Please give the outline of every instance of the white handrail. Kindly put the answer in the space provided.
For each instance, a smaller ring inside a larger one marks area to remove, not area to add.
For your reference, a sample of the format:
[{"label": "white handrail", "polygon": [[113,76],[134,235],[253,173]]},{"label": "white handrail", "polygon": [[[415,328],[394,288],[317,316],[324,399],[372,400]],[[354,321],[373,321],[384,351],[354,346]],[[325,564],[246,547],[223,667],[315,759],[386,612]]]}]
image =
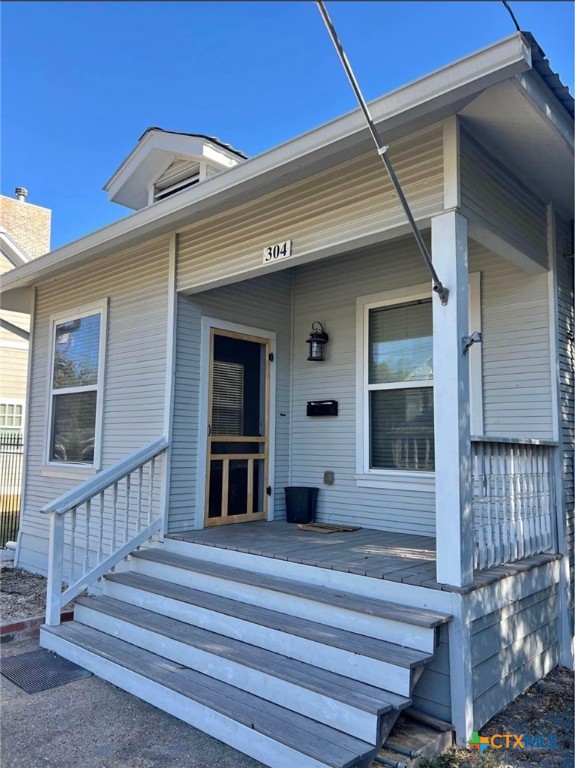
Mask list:
[{"label": "white handrail", "polygon": [[[169,441],[164,437],[142,448],[43,507],[41,511],[50,515],[50,528],[46,614],[46,625],[59,625],[62,606],[100,578],[138,547],[162,530],[162,497],[158,498],[157,458],[169,449]],[[62,592],[63,583],[68,587]]]},{"label": "white handrail", "polygon": [[163,437],[154,441],[125,458],[119,461],[85,481],[78,486],[66,492],[42,508],[40,513],[49,513],[64,514],[83,504],[97,495],[147,462],[167,449],[169,444],[167,438]]}]

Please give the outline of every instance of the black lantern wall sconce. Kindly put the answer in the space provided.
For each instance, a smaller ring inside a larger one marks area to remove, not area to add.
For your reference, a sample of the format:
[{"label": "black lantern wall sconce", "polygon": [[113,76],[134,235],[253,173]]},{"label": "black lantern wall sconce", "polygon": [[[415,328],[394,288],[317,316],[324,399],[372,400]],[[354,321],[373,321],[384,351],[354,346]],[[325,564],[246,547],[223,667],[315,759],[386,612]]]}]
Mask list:
[{"label": "black lantern wall sconce", "polygon": [[329,338],[322,325],[319,321],[312,322],[312,329],[308,339],[305,342],[310,345],[309,348],[308,361],[324,361],[325,359],[323,354],[324,350],[324,345],[328,342]]}]

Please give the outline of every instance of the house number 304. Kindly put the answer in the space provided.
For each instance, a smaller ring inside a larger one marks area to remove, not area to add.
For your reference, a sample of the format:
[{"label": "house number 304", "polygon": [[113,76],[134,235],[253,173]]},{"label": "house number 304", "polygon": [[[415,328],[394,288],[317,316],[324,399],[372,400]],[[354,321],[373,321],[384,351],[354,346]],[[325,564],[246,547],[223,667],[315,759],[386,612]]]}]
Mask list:
[{"label": "house number 304", "polygon": [[263,263],[266,264],[282,259],[287,258],[291,256],[291,239],[284,242],[265,247],[263,253]]}]

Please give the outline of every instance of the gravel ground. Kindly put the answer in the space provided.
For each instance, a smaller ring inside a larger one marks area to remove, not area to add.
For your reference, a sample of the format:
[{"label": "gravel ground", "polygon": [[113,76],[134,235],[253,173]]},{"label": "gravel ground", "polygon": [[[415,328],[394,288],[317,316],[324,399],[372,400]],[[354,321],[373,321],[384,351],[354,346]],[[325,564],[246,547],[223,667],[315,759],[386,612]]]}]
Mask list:
[{"label": "gravel ground", "polygon": [[[0,675],[0,765],[4,768],[122,768],[265,768],[261,764],[217,740],[137,698],[94,676],[35,694],[28,694]],[[2,655],[25,653],[39,647],[36,640],[2,646]]]},{"label": "gravel ground", "polygon": [[481,729],[480,736],[504,734],[554,735],[558,744],[556,749],[496,749],[489,747],[480,755],[476,750],[458,749],[450,750],[427,765],[431,768],[574,768],[574,679],[573,672],[564,668],[556,668],[543,679],[536,683],[498,714]]},{"label": "gravel ground", "polygon": [[[10,623],[21,619],[39,616],[45,614],[46,584],[46,577],[29,573],[10,564],[4,564],[0,570],[0,624]],[[64,608],[67,610],[73,607],[73,602]]]}]

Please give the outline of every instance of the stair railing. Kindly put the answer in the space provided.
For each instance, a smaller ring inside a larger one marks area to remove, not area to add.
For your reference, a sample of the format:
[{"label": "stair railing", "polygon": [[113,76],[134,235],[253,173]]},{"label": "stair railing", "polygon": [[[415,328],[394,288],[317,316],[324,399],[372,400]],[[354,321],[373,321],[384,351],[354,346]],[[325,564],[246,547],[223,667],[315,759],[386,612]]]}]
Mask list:
[{"label": "stair railing", "polygon": [[165,438],[160,438],[87,480],[43,507],[40,512],[50,515],[49,549],[46,612],[46,625],[59,625],[62,607],[89,586],[93,584],[132,552],[160,531],[163,523],[161,494],[161,456],[165,462],[169,441]]}]

